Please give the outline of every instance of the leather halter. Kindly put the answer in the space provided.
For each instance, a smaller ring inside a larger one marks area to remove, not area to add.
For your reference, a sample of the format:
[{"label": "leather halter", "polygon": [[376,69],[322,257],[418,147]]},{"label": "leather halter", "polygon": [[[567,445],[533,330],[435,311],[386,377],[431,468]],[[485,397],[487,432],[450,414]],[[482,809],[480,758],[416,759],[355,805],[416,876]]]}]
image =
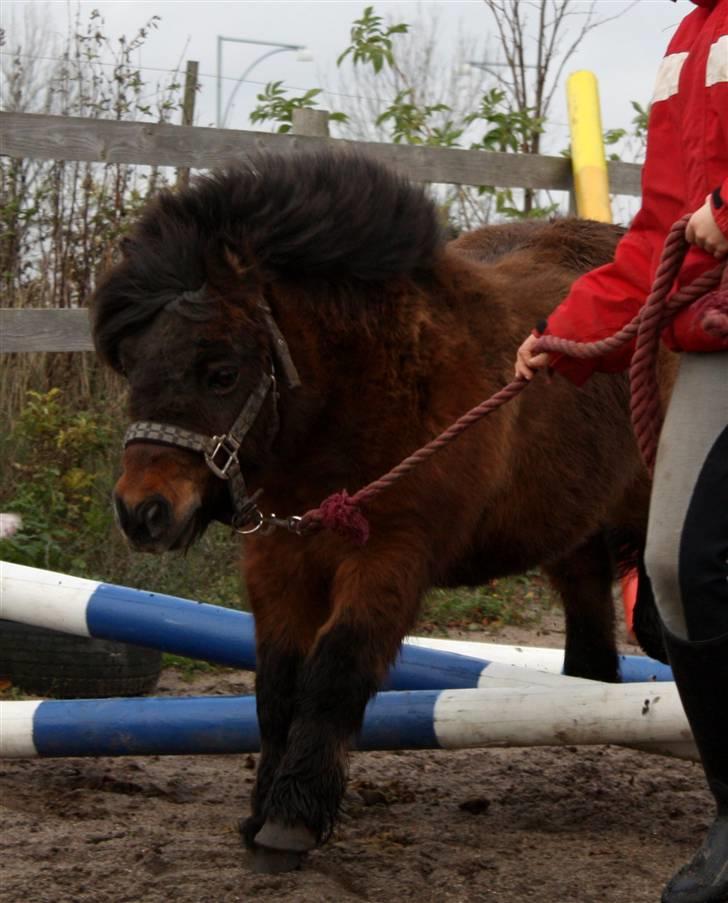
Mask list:
[{"label": "leather halter", "polygon": [[[239,449],[256,420],[269,393],[273,391],[274,421],[271,431],[271,443],[279,428],[275,367],[273,362],[270,372],[263,374],[255,388],[248,397],[240,413],[226,433],[219,435],[209,436],[174,425],[151,421],[138,421],[131,424],[125,433],[123,447],[136,442],[147,442],[181,448],[202,454],[208,467],[216,477],[228,483],[233,509],[232,526],[241,532],[253,532],[263,524],[264,517],[255,504],[261,490],[249,497],[238,457]],[[300,387],[301,381],[286,342],[266,302],[261,299],[259,306],[263,313],[270,336],[274,362],[278,361],[285,375],[288,387],[292,389]],[[249,530],[241,529],[250,523],[254,524]],[[205,286],[199,291],[196,295],[204,293]]]}]

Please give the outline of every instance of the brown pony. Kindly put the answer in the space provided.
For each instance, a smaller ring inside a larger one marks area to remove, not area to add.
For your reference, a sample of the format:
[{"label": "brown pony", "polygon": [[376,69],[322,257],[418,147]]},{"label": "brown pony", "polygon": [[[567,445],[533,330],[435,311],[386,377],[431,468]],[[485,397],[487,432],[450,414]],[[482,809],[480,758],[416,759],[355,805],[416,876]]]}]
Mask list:
[{"label": "brown pony", "polygon": [[[102,356],[129,380],[131,417],[145,422],[130,433],[114,501],[120,526],[137,549],[154,552],[188,547],[212,519],[240,523],[274,512],[280,517],[301,514],[341,487],[353,491],[385,472],[511,379],[515,349],[534,324],[556,305],[577,275],[611,259],[619,231],[593,222],[572,220],[485,228],[448,244],[443,241],[435,208],[423,191],[360,155],[330,153],[258,157],[246,167],[214,174],[178,193],[162,192],[123,244],[123,257],[101,282],[93,303],[95,343]],[[539,378],[514,401],[494,413],[376,499],[367,512],[372,531],[367,545],[357,546],[329,531],[303,536],[283,530],[246,537],[244,571],[258,632],[257,694],[262,750],[250,816],[241,828],[246,842],[262,859],[278,849],[284,868],[331,833],[344,791],[347,747],[416,616],[423,593],[431,586],[473,585],[540,565],[562,595],[566,614],[566,673],[606,680],[617,679],[611,588],[615,572],[608,542],[611,534],[641,546],[647,521],[648,479],[638,457],[629,422],[627,385],[622,378],[597,375],[581,390],[561,379]],[[236,421],[244,408],[245,434],[213,444]],[[241,478],[261,496],[251,502]]]}]

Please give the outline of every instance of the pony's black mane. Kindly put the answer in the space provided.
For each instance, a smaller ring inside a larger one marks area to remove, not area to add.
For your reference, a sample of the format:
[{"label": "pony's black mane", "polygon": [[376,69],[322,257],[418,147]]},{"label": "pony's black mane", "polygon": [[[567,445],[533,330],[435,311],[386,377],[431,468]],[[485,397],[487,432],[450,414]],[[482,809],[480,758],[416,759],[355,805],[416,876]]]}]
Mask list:
[{"label": "pony's black mane", "polygon": [[179,192],[164,191],[148,207],[123,244],[123,260],[104,278],[93,299],[94,333],[99,351],[114,365],[117,340],[141,327],[183,292],[197,292],[209,278],[209,266],[222,263],[226,251],[232,251],[244,265],[253,265],[264,277],[375,282],[432,269],[442,237],[434,205],[422,190],[373,160],[356,153],[328,151],[282,155],[261,154],[251,157],[246,165],[228,169],[197,178],[190,187]]}]

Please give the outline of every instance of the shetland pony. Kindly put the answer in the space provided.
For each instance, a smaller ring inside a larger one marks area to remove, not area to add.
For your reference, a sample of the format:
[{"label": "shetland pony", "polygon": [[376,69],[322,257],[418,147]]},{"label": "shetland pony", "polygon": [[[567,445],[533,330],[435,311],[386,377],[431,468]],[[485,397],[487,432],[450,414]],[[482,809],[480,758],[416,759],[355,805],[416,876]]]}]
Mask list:
[{"label": "shetland pony", "polygon": [[[435,207],[424,191],[374,161],[349,152],[254,157],[247,166],[200,177],[189,189],[159,194],[123,243],[121,259],[99,283],[92,305],[95,344],[102,357],[128,380],[132,420],[114,501],[119,525],[136,549],[149,552],[187,548],[212,520],[255,525],[273,512],[280,518],[301,514],[338,489],[354,491],[386,471],[511,379],[515,352],[524,335],[560,301],[577,275],[611,260],[619,233],[611,226],[576,220],[488,227],[446,244]],[[240,830],[266,868],[286,868],[331,834],[345,788],[347,747],[407,633],[414,627],[422,594],[432,586],[475,585],[540,566],[563,598],[566,622],[566,674],[608,680],[617,679],[611,588],[616,569],[609,538],[637,548],[644,542],[649,484],[630,429],[627,384],[622,377],[595,375],[583,388],[543,377],[378,497],[369,507],[370,539],[359,547],[329,530],[303,536],[283,529],[246,535],[242,567],[258,633],[257,699],[262,748],[250,815]]]}]

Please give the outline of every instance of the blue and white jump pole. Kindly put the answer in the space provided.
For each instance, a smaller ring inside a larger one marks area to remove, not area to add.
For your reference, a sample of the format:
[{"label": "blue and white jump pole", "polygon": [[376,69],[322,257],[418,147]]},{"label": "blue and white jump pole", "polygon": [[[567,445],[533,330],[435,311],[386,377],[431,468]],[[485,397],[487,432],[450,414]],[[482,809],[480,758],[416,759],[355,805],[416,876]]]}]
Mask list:
[{"label": "blue and white jump pole", "polygon": [[[136,590],[0,561],[0,618],[74,634],[131,643],[247,670],[255,670],[255,626],[251,614],[165,595]],[[559,650],[534,650],[530,653],[523,647],[469,644],[466,653],[461,644],[439,649],[429,647],[450,642],[414,638],[405,644],[383,688],[391,690],[420,690],[461,689],[493,686],[494,681],[523,683],[511,665],[559,674],[562,670],[563,652]],[[670,668],[649,658],[638,656],[620,656],[622,682],[672,681]]]},{"label": "blue and white jump pole", "polygon": [[[362,750],[505,747],[510,746],[617,744],[649,749],[672,746],[674,753],[696,759],[689,728],[674,684],[611,685],[588,681],[576,686],[568,685],[557,692],[542,688],[512,689],[508,688],[396,692],[380,693],[367,707],[364,725],[355,747]],[[188,698],[0,702],[0,757],[32,757],[217,754],[255,752],[260,748],[254,697],[200,697]]]}]

